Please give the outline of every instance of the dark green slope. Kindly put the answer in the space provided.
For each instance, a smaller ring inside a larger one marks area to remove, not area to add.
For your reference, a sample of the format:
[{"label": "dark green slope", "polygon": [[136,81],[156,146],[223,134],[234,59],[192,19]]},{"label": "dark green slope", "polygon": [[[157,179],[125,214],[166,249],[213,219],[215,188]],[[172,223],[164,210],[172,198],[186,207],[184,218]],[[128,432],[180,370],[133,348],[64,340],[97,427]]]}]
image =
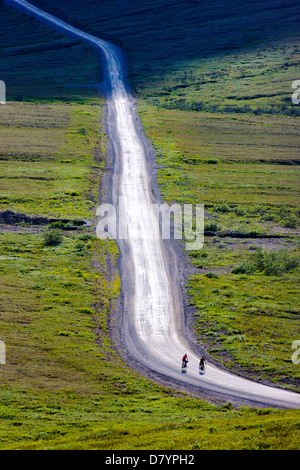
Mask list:
[{"label": "dark green slope", "polygon": [[[135,55],[136,51],[143,51],[147,57],[150,52],[153,57],[176,60],[179,54],[180,58],[212,53],[221,50],[248,46],[258,42],[282,39],[298,32],[297,23],[300,12],[299,2],[293,0],[241,1],[235,0],[231,1],[159,0],[124,1],[116,0],[89,0],[82,2],[71,0],[61,0],[47,1],[35,0],[34,3],[94,33],[110,39],[115,42],[123,44],[129,53]],[[165,45],[163,41],[169,41],[169,46]],[[167,50],[172,55],[165,56]]]},{"label": "dark green slope", "polygon": [[[258,0],[252,1],[182,1],[150,0],[132,1],[110,0],[89,0],[82,2],[75,0],[61,0],[47,1],[33,0],[34,4],[93,34],[109,40],[122,47],[126,52],[129,64],[129,76],[133,88],[138,92],[152,83],[156,83],[167,74],[182,68],[184,62],[188,67],[193,61],[214,55],[263,44],[294,38],[298,32],[297,19],[300,13],[300,7],[297,1],[270,0],[262,2]],[[14,92],[18,85],[22,90],[25,85],[43,87],[51,94],[62,84],[71,83],[91,83],[98,80],[100,74],[93,60],[93,53],[85,47],[58,34],[6,6],[1,5],[1,78],[6,79]]]},{"label": "dark green slope", "polygon": [[90,96],[92,92],[90,89],[65,88],[65,86],[97,82],[101,80],[101,72],[99,62],[93,50],[80,42],[71,39],[56,32],[51,28],[44,25],[38,21],[8,6],[0,4],[0,79],[6,82],[7,100],[40,99],[59,99],[67,97],[74,99],[79,99]]}]

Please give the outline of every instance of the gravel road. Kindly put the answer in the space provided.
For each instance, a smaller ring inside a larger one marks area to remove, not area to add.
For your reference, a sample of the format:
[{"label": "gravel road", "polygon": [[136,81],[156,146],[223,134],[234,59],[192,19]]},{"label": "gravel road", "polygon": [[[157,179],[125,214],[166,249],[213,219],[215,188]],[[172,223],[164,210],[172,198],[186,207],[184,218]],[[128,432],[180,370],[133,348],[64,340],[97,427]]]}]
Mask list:
[{"label": "gravel road", "polygon": [[[158,375],[188,391],[197,389],[205,396],[213,395],[247,404],[288,408],[300,408],[300,395],[289,391],[263,385],[232,374],[218,368],[211,364],[207,364],[205,374],[200,376],[198,366],[199,358],[187,341],[184,333],[183,310],[183,301],[180,286],[176,254],[172,247],[172,243],[161,239],[157,232],[157,214],[152,203],[161,202],[155,198],[151,180],[152,176],[149,165],[148,146],[136,114],[134,101],[126,85],[124,61],[122,54],[117,48],[107,42],[83,32],[21,0],[7,0],[6,3],[31,15],[64,33],[82,40],[99,50],[106,70],[107,100],[107,128],[113,149],[114,165],[112,184],[112,204],[126,216],[128,233],[118,241],[120,252],[120,265],[122,284],[123,308],[121,334],[127,353],[152,376]],[[188,354],[189,360],[187,373],[181,373],[181,359],[184,353]]]}]

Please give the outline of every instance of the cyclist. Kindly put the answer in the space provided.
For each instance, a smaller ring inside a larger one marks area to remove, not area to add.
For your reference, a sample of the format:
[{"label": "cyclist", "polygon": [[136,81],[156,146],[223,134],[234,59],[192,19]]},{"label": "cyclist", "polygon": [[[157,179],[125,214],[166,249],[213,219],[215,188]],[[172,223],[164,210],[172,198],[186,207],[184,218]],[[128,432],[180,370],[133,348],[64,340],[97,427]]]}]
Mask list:
[{"label": "cyclist", "polygon": [[202,370],[204,370],[205,366],[205,358],[203,355],[200,359],[199,365],[199,369]]},{"label": "cyclist", "polygon": [[186,367],[186,366],[188,362],[188,358],[187,354],[185,354],[182,359],[182,367]]}]

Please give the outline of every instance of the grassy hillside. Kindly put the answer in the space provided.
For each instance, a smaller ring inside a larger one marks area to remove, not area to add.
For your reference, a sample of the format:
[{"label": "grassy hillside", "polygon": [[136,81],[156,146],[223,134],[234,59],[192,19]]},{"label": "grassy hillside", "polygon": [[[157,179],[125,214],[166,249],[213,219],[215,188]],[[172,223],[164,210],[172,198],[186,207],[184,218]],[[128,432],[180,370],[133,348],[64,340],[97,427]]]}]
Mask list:
[{"label": "grassy hillside", "polygon": [[[297,390],[299,382],[299,366],[291,363],[291,343],[299,337],[297,304],[299,203],[298,194],[299,131],[297,109],[290,103],[291,81],[297,78],[298,47],[296,43],[298,2],[274,1],[230,2],[158,1],[122,2],[118,0],[54,1],[33,2],[81,28],[123,46],[128,56],[130,85],[139,100],[139,110],[145,130],[157,151],[157,160],[162,166],[157,176],[165,201],[206,203],[206,226],[214,235],[206,238],[204,250],[191,253],[191,262],[198,271],[186,282],[195,311],[195,328],[210,357],[229,368],[265,381]],[[229,403],[209,403],[158,385],[138,375],[123,363],[112,343],[110,335],[120,287],[115,243],[102,243],[94,237],[95,225],[74,230],[65,225],[33,226],[23,223],[17,225],[1,224],[1,308],[0,339],[7,343],[7,365],[0,365],[0,449],[299,449],[299,412],[234,407]],[[8,104],[0,107],[1,211],[10,210],[36,216],[94,220],[106,167],[105,143],[107,138],[100,124],[104,117],[103,101],[89,85],[101,82],[101,69],[93,51],[14,10],[0,4],[1,46],[0,79],[6,81]],[[222,233],[232,228],[243,233],[288,235],[275,240],[222,237]],[[283,258],[276,258],[266,271],[267,251],[284,252]]]},{"label": "grassy hillside", "polygon": [[298,118],[270,116],[254,117],[254,116],[199,113],[174,110],[161,110],[141,102],[139,110],[146,134],[157,150],[157,161],[161,166],[157,175],[163,199],[170,204],[176,202],[194,204],[201,203],[205,205],[205,230],[211,235],[205,237],[204,249],[188,253],[198,272],[190,278],[187,288],[191,298],[190,302],[195,308],[194,320],[200,343],[206,347],[207,355],[221,363],[231,370],[241,371],[248,376],[299,389],[299,367],[291,362],[291,345],[300,335],[297,285],[299,281],[299,155],[296,149],[299,145]]},{"label": "grassy hillside", "polygon": [[72,40],[56,32],[24,14],[0,3],[1,23],[0,76],[6,82],[7,100],[21,101],[26,99],[35,100],[40,99],[47,100],[65,100],[69,98],[78,101],[95,97],[95,90],[90,88],[78,89],[75,85],[89,84],[101,81],[101,71],[98,58],[92,50],[78,41]]},{"label": "grassy hillside", "polygon": [[[57,227],[3,224],[1,228],[1,339],[5,341],[7,350],[7,364],[0,367],[1,380],[0,403],[0,449],[190,449],[297,449],[298,412],[266,409],[235,408],[229,403],[211,404],[153,383],[126,367],[114,349],[109,335],[120,286],[117,265],[117,251],[114,243],[104,243],[94,237],[94,226],[74,231],[66,226],[51,245],[47,234],[56,233]],[[10,103],[4,108],[7,118],[0,126],[7,139],[1,145],[3,180],[6,197],[5,207],[35,214],[86,217],[92,220],[97,196],[91,197],[103,173],[103,148],[99,143],[100,133],[96,133],[101,102],[98,106],[55,104]],[[17,162],[11,155],[11,150],[19,140],[14,137],[17,130],[25,133],[27,144]],[[45,152],[45,132],[52,132],[52,148]],[[82,117],[79,124],[87,129],[84,134],[75,132],[78,114]],[[30,198],[24,200],[22,180],[25,186]],[[37,189],[42,187],[45,198],[41,200]],[[37,115],[41,133],[36,132]],[[72,190],[72,194],[66,194],[62,189]],[[66,203],[57,205],[61,198]],[[39,159],[36,148],[40,145]],[[43,185],[49,185],[49,193]],[[69,198],[74,201],[70,207]]]},{"label": "grassy hillside", "polygon": [[94,205],[97,197],[99,175],[94,178],[89,173],[93,167],[95,176],[104,165],[102,154],[104,150],[104,136],[99,136],[100,116],[100,103],[82,105],[70,104],[40,104],[11,102],[1,108],[0,123],[1,147],[1,180],[2,184],[1,205],[3,209],[9,209],[27,214],[60,218],[79,219],[93,218]]},{"label": "grassy hillside", "polygon": [[[54,2],[35,0],[35,4],[42,7],[90,33],[98,35],[119,45],[125,50],[128,58],[130,83],[137,96],[146,98],[153,103],[169,108],[204,110],[212,111],[216,109],[231,112],[235,110],[249,112],[249,108],[258,113],[297,113],[299,109],[291,104],[291,83],[298,78],[299,56],[299,32],[296,20],[300,13],[298,1],[270,0],[266,1],[224,2],[215,0],[211,2],[180,1],[170,2],[163,0],[132,2],[89,0],[85,2],[55,0]],[[43,47],[62,48],[54,58],[51,50],[46,54],[54,66],[64,57],[65,74],[59,69],[55,82],[74,83],[73,73],[77,54],[84,67],[76,76],[76,83],[93,82],[94,71],[89,60],[91,54],[78,45],[70,47],[70,41],[66,39],[48,43],[44,40],[38,47],[42,60],[38,67],[45,70]],[[26,46],[26,57],[30,52],[30,47]],[[47,64],[47,79],[51,73]],[[24,29],[23,25],[16,38]],[[33,76],[31,82],[36,83]]]}]

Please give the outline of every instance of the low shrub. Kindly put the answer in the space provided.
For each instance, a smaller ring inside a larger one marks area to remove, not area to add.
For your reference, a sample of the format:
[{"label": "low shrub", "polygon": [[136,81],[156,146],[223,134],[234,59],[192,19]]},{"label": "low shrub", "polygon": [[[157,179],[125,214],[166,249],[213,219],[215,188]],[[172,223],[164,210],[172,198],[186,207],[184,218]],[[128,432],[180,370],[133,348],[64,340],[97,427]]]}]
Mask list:
[{"label": "low shrub", "polygon": [[263,258],[261,262],[264,269],[264,273],[267,275],[279,275],[285,272],[287,272],[297,267],[298,265],[298,261],[290,256],[287,252],[270,252],[268,253],[264,253]]},{"label": "low shrub", "polygon": [[205,223],[204,231],[207,232],[207,231],[210,232],[217,232],[219,229],[218,225],[216,225],[218,224],[214,222],[210,222],[206,224]]},{"label": "low shrub", "polygon": [[220,203],[222,204],[214,205],[213,210],[215,212],[219,212],[224,213],[231,212],[232,209],[225,203]]},{"label": "low shrub", "polygon": [[212,272],[208,272],[208,273],[204,275],[208,278],[218,278],[218,275],[217,274]]},{"label": "low shrub", "polygon": [[259,248],[252,256],[250,260],[244,262],[240,265],[232,269],[232,274],[254,274],[255,272],[259,272],[264,274],[268,276],[276,276],[290,271],[294,269],[298,266],[299,262],[287,252],[283,250],[269,252],[263,251]]},{"label": "low shrub", "polygon": [[48,230],[50,231],[44,233],[44,245],[47,246],[54,246],[59,245],[62,241],[62,237],[61,233],[58,229],[54,229],[52,230]]},{"label": "low shrub", "polygon": [[254,264],[248,261],[247,261],[232,269],[232,273],[235,274],[253,274],[255,270],[255,268]]},{"label": "low shrub", "polygon": [[285,220],[283,226],[286,228],[297,228],[298,224],[298,220],[296,216],[291,216]]}]

